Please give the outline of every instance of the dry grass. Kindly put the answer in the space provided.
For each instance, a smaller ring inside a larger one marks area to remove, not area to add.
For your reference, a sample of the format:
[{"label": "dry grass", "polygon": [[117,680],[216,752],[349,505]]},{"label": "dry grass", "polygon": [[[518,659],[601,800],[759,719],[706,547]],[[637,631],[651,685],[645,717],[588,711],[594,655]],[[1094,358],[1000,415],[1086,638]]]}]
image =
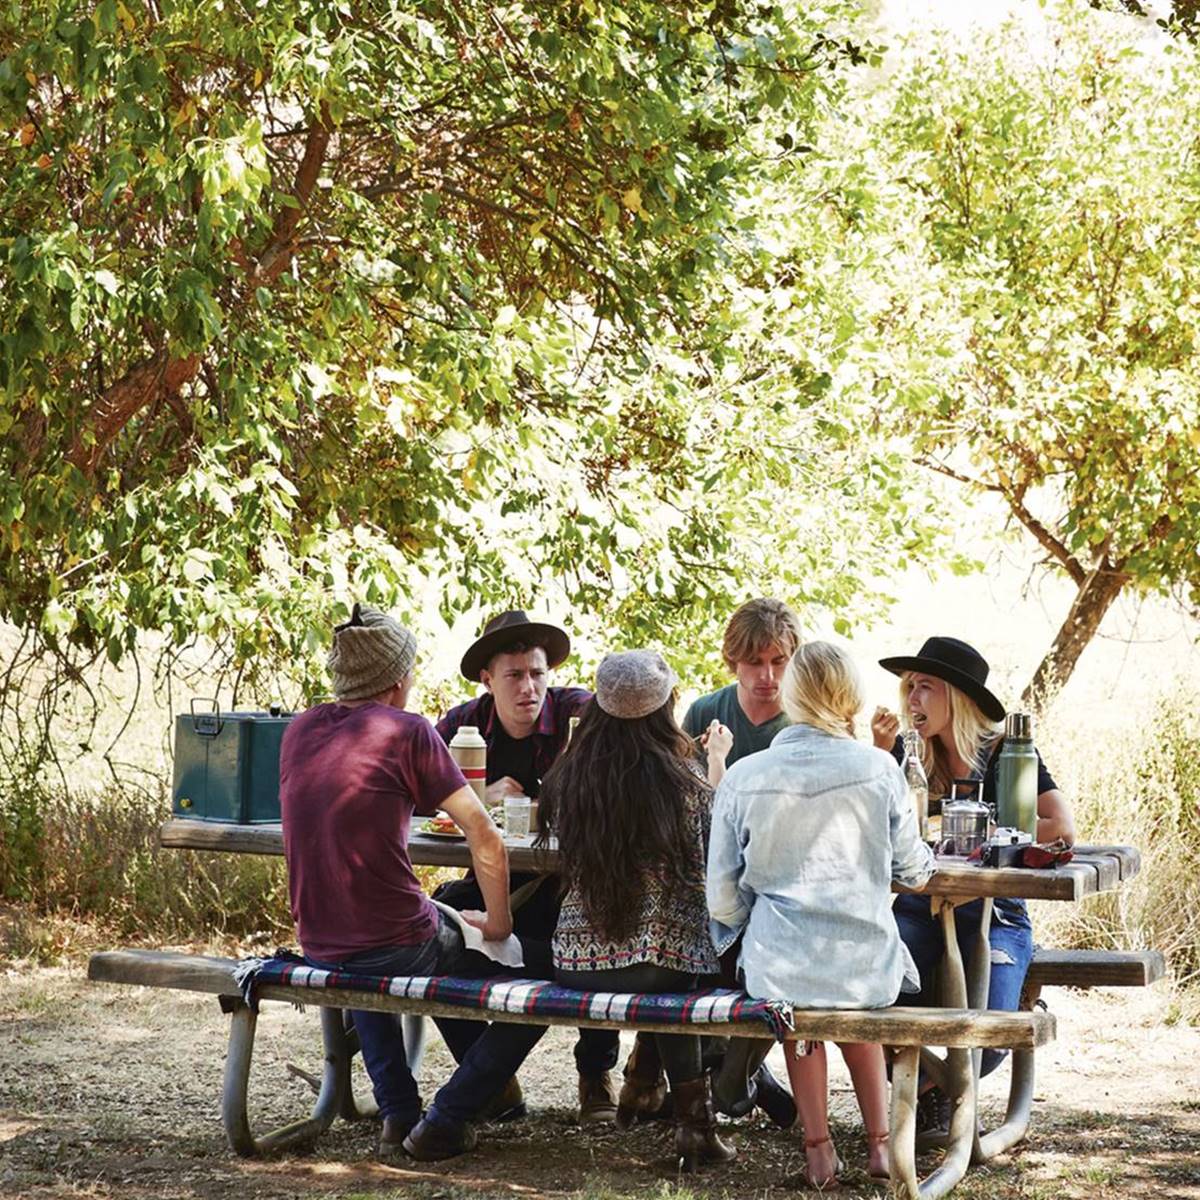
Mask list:
[{"label": "dry grass", "polygon": [[1200,1023],[1200,736],[1185,718],[1200,696],[1163,698],[1146,723],[1099,743],[1092,735],[1064,720],[1049,726],[1038,744],[1057,779],[1073,800],[1080,839],[1089,843],[1135,845],[1143,854],[1140,874],[1116,891],[1098,896],[1081,905],[1041,904],[1034,918],[1038,938],[1050,945],[1084,948],[1159,949],[1166,955],[1176,997],[1167,1018]]}]

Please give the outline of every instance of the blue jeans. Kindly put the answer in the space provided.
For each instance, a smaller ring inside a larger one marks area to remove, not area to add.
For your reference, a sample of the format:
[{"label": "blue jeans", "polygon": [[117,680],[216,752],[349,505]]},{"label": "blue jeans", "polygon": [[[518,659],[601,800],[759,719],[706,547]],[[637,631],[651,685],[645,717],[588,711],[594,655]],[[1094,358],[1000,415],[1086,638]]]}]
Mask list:
[{"label": "blue jeans", "polygon": [[[995,898],[988,936],[992,960],[987,1008],[999,1011],[1017,1011],[1024,981],[1034,950],[1031,925],[1025,903],[1020,899]],[[927,1006],[935,1005],[934,976],[945,950],[941,919],[932,915],[929,897],[913,894],[900,894],[894,903],[893,911],[901,938],[912,954],[921,978],[921,995],[902,994],[898,1002]],[[978,930],[982,914],[982,900],[955,908],[957,938],[965,966],[969,973],[971,944]],[[1007,1054],[1006,1050],[984,1049],[980,1074],[986,1075],[995,1069]]]},{"label": "blue jeans", "polygon": [[[469,1048],[450,1079],[437,1093],[427,1116],[456,1125],[471,1119],[502,1089],[546,1030],[544,1026],[489,1024]],[[436,936],[419,945],[386,947],[365,951],[336,963],[305,957],[309,965],[377,976],[467,974],[476,977],[509,972],[495,963],[490,971],[482,965],[489,962],[483,956],[466,950],[457,924],[440,913]],[[380,1115],[413,1125],[421,1116],[420,1094],[407,1062],[399,1021],[395,1014],[353,1009],[351,1013]]]}]

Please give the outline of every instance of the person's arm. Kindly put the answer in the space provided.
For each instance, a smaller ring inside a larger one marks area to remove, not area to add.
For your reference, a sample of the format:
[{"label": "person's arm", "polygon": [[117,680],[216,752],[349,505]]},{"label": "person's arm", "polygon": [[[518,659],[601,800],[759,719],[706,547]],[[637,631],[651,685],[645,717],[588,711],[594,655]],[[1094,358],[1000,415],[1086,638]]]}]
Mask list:
[{"label": "person's arm", "polygon": [[470,786],[461,788],[442,801],[439,807],[450,816],[464,833],[486,910],[485,920],[479,925],[486,940],[502,940],[511,934],[513,926],[509,898],[509,869],[507,852],[500,832]]},{"label": "person's arm", "polygon": [[1061,839],[1069,846],[1074,844],[1076,835],[1073,813],[1069,800],[1056,787],[1040,793],[1037,800],[1037,842],[1044,844]]},{"label": "person's arm", "polygon": [[718,953],[722,953],[733,943],[748,921],[754,902],[754,894],[741,886],[744,864],[740,831],[735,825],[733,797],[723,782],[715,796],[710,828],[706,880],[706,899],[710,917],[710,933]]},{"label": "person's arm", "polygon": [[711,787],[716,788],[724,777],[726,770],[726,759],[733,746],[733,736],[729,728],[714,719],[710,724],[704,739],[707,767],[707,778]]},{"label": "person's arm", "polygon": [[915,814],[904,778],[898,767],[889,764],[887,783],[889,790],[889,818],[892,855],[892,880],[905,889],[918,890],[928,881],[934,870],[934,858],[931,850],[920,837]]}]

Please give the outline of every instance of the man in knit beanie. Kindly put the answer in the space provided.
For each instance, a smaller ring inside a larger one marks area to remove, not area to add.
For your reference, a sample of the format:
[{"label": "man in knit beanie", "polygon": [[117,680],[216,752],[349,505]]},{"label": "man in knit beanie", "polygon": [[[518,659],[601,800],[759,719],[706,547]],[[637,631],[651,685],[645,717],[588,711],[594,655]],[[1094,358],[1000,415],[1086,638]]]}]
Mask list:
[{"label": "man in knit beanie", "polygon": [[[328,663],[336,701],[315,706],[292,720],[281,743],[280,799],[291,908],[304,956],[311,965],[378,976],[454,974],[468,955],[459,925],[430,902],[414,873],[407,846],[412,817],[446,813],[465,835],[480,890],[482,911],[462,914],[490,940],[503,940],[512,933],[507,855],[501,835],[427,718],[406,711],[416,656],[415,636],[391,616],[356,603],[349,621],[335,628]],[[488,1025],[421,1118],[421,1099],[408,1064],[399,1025],[391,1014],[355,1010],[354,1022],[383,1123],[380,1156],[410,1155],[421,1160],[444,1159],[471,1149],[476,1139],[471,1122],[503,1088],[544,1032],[543,1026]]]},{"label": "man in knit beanie", "polygon": [[361,604],[355,604],[350,621],[335,627],[332,647],[326,660],[336,698],[342,702],[368,700],[384,692],[393,685],[411,679],[416,657],[416,640],[413,634],[391,616]]}]

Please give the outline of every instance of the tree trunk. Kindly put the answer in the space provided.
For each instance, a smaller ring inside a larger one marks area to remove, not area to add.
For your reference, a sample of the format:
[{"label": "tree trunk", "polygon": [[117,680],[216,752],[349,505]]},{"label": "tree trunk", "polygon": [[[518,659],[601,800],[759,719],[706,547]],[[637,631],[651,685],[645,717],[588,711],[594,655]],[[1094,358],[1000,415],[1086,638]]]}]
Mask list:
[{"label": "tree trunk", "polygon": [[1119,568],[1103,562],[1087,575],[1078,591],[1067,616],[1060,628],[1049,651],[1042,660],[1022,695],[1022,705],[1035,711],[1043,711],[1070,677],[1081,654],[1097,631],[1105,615],[1124,587],[1129,577]]}]

